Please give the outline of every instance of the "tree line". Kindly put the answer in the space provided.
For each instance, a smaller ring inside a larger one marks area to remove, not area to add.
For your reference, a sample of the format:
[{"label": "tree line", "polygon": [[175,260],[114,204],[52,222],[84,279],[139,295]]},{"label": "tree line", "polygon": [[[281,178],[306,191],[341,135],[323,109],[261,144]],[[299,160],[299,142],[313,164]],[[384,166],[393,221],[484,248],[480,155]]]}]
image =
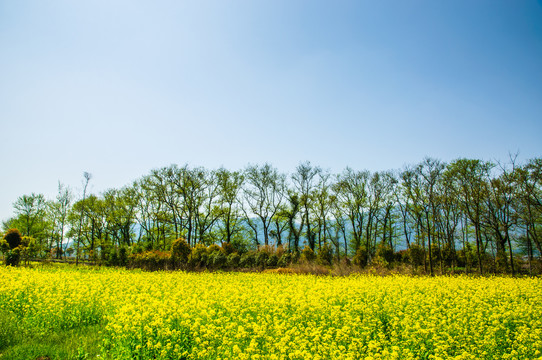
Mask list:
[{"label": "tree line", "polygon": [[334,261],[353,259],[361,266],[395,259],[397,254],[408,255],[412,264],[424,267],[427,273],[454,271],[458,267],[467,272],[505,272],[540,271],[542,248],[542,158],[534,158],[520,165],[513,156],[505,163],[484,161],[477,159],[458,159],[448,163],[428,157],[417,164],[406,166],[402,170],[373,172],[348,168],[336,175],[308,162],[301,162],[292,174],[284,174],[270,164],[250,165],[239,171],[173,165],[153,170],[124,188],[107,190],[100,194],[86,194],[91,175],[85,172],[83,193],[77,197],[69,187],[59,183],[56,199],[47,199],[41,194],[22,195],[14,204],[14,216],[3,223],[4,231],[15,228],[32,243],[35,255],[57,258],[75,256],[76,260],[102,258],[120,250],[136,253],[148,250],[169,250],[175,239],[184,238],[191,249],[198,245],[227,244],[240,253],[271,247],[280,248],[290,254],[300,254],[305,247],[316,254],[331,248]]}]

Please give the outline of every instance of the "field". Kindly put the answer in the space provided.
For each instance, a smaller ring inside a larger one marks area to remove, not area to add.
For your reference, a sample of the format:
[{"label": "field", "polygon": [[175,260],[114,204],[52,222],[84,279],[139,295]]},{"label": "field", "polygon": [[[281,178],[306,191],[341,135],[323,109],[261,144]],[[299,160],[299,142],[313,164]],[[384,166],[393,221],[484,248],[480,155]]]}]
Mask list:
[{"label": "field", "polygon": [[218,273],[144,272],[105,268],[43,267],[30,268],[0,267],[0,359],[236,359],[542,359],[542,280],[538,278],[407,277],[403,276],[382,277],[361,275],[341,277],[255,273]]}]

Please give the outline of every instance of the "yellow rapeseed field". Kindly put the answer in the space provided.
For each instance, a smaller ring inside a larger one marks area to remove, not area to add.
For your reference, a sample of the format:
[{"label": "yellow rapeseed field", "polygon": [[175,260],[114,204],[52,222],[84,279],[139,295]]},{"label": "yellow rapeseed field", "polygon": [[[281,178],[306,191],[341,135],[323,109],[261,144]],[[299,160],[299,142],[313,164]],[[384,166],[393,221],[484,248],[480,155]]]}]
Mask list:
[{"label": "yellow rapeseed field", "polygon": [[13,313],[20,323],[21,330],[31,327],[45,333],[86,325],[103,324],[103,358],[118,359],[542,359],[542,280],[538,278],[409,277],[405,276],[378,277],[374,276],[324,277],[254,273],[223,273],[145,272],[114,269],[58,267],[14,268],[0,267],[0,311]]}]

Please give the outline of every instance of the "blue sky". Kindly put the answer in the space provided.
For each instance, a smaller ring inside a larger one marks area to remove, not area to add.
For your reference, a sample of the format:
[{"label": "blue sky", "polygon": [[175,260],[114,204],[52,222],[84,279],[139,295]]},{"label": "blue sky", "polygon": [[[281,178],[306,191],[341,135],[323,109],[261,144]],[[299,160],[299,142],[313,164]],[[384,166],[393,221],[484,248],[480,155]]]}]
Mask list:
[{"label": "blue sky", "polygon": [[459,0],[357,1],[274,0],[270,1],[136,1],[0,0],[0,161],[3,170],[0,193],[0,221],[12,215],[12,204],[18,196],[35,192],[54,198],[59,180],[80,193],[83,171],[92,172],[91,189],[95,194],[111,187],[122,187],[155,168],[173,164],[240,169],[249,163],[271,163],[286,174],[300,162],[306,160],[337,173],[347,166],[375,171],[395,169],[421,161],[425,155],[448,161],[461,157],[506,160],[509,153],[520,152],[520,160],[541,156],[542,110],[542,1]]}]

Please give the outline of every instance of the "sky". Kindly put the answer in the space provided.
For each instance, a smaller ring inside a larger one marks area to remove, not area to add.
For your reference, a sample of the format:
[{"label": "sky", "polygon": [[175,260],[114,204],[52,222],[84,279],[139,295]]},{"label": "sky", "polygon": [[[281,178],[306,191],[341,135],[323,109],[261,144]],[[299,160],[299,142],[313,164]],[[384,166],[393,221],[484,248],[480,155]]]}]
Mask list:
[{"label": "sky", "polygon": [[542,156],[542,0],[461,0],[445,1],[423,0],[334,0],[250,0],[144,1],[0,0],[0,222],[13,216],[13,202],[23,194],[40,193],[53,200],[60,182],[71,187],[76,196],[82,196],[83,172],[93,174],[88,189],[96,195],[109,188],[122,188],[154,169],[174,164],[238,170],[249,164],[270,163],[283,173],[292,173],[300,162],[307,161],[337,174],[345,168],[376,171],[398,169],[429,156],[447,162],[461,157],[505,161],[512,152],[521,161]]}]

